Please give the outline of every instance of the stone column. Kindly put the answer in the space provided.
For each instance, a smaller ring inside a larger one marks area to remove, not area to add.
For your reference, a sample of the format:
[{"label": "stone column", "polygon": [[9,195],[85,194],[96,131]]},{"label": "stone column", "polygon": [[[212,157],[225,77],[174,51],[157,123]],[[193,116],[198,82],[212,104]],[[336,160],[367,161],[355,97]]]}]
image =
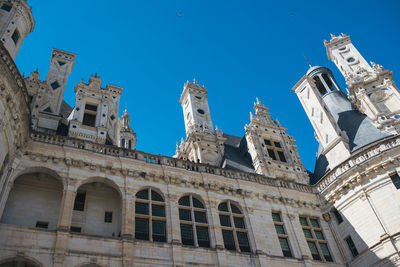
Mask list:
[{"label": "stone column", "polygon": [[124,199],[122,199],[122,213],[121,220],[122,218],[121,227],[121,237],[125,239],[132,239],[134,235],[134,231],[135,209],[135,204],[133,194],[130,193],[132,192],[127,191],[125,195]]},{"label": "stone column", "polygon": [[74,202],[75,200],[76,192],[72,186],[68,186],[66,190],[65,188],[63,191],[62,203],[61,201],[60,211],[57,230],[58,229],[59,230],[65,231],[69,231],[70,229],[72,219]]},{"label": "stone column", "polygon": [[209,224],[210,238],[210,244],[212,248],[216,248],[217,256],[218,263],[217,266],[227,266],[226,256],[225,252],[223,239],[222,232],[220,228],[220,223],[217,208],[217,202],[212,200],[209,200],[209,209],[208,211],[210,220]]}]

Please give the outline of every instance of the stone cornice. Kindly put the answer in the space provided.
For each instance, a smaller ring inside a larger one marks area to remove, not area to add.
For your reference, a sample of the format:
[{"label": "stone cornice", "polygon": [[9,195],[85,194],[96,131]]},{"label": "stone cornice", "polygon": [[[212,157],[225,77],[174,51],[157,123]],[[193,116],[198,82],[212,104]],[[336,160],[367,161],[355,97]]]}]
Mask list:
[{"label": "stone cornice", "polygon": [[[205,164],[195,163],[181,159],[158,155],[155,155],[135,150],[130,150],[113,146],[103,145],[87,141],[79,140],[67,137],[50,135],[42,133],[32,132],[31,135],[31,139],[36,142],[46,143],[52,145],[69,147],[106,155],[115,157],[128,158],[141,161],[147,164],[166,166],[169,167],[183,169],[196,172],[222,176],[227,178],[240,180],[257,183],[265,185],[290,189],[302,192],[310,193],[314,194],[314,190],[312,186],[297,183],[279,178],[273,178],[253,173],[249,173],[241,171],[225,169]],[[95,170],[97,169],[101,170],[108,167],[102,166],[97,166],[92,163],[78,161],[71,158],[71,164],[82,167],[87,166],[91,169]],[[129,170],[110,169],[111,174],[119,172],[128,174]],[[166,178],[160,177],[162,179],[179,179],[175,177]],[[46,155],[37,155],[41,158],[46,157]],[[57,162],[65,160],[61,158],[56,160]],[[55,161],[52,157],[51,161]]]},{"label": "stone cornice", "polygon": [[333,201],[337,198],[363,181],[363,177],[367,177],[371,172],[375,172],[380,168],[384,168],[389,163],[396,159],[388,158],[389,162],[383,161],[379,161],[379,163],[374,165],[369,168],[365,168],[365,166],[359,170],[356,168],[377,158],[387,151],[400,147],[400,138],[397,134],[396,136],[391,136],[376,142],[356,152],[348,159],[324,175],[315,186],[318,193],[326,197],[329,202]]}]

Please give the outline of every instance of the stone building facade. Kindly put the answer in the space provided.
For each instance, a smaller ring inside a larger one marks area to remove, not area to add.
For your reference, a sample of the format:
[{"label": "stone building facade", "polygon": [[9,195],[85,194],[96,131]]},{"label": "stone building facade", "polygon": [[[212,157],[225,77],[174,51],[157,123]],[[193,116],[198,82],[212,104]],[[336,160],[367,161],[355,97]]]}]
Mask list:
[{"label": "stone building facade", "polygon": [[347,35],[333,36],[325,44],[328,56],[338,67],[346,78],[348,93],[342,92],[328,68],[313,66],[293,87],[309,118],[320,146],[314,173],[307,172],[301,162],[294,139],[279,122],[271,117],[267,108],[257,99],[243,138],[232,136],[213,126],[207,99],[207,89],[195,81],[186,83],[180,101],[183,108],[186,136],[177,147],[175,157],[155,155],[136,150],[136,134],[129,125],[130,118],[126,110],[119,119],[119,101],[123,88],[112,85],[101,88],[101,79],[97,74],[90,77],[88,83],[82,81],[75,86],[76,101],[72,108],[63,99],[66,83],[74,64],[75,54],[57,49],[52,50],[49,73],[43,82],[37,70],[26,77],[22,77],[14,60],[27,34],[33,30],[34,22],[31,10],[24,0],[0,1],[0,150],[0,266],[237,266],[400,266],[399,242],[400,236],[400,187],[399,93],[390,72],[374,63],[370,66],[356,49]]}]

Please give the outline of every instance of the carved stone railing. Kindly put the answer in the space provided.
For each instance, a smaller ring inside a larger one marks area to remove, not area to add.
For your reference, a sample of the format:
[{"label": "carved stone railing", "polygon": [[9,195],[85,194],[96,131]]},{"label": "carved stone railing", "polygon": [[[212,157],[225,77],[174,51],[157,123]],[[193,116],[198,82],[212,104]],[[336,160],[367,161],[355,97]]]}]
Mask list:
[{"label": "carved stone railing", "polygon": [[318,193],[322,192],[328,188],[332,184],[336,181],[345,173],[353,169],[380,154],[397,147],[400,147],[400,137],[396,135],[396,136],[389,137],[363,149],[356,153],[349,159],[342,163],[326,174],[321,178],[319,182],[315,186]]},{"label": "carved stone railing", "polygon": [[309,193],[315,193],[314,187],[307,185],[297,183],[279,178],[272,178],[257,174],[234,170],[225,169],[205,164],[197,163],[171,157],[151,154],[136,150],[130,150],[113,146],[104,145],[86,141],[60,136],[45,134],[44,133],[32,132],[30,137],[33,141],[68,147],[90,151],[96,153],[103,154],[111,156],[128,158],[143,161],[149,164],[161,165],[184,169],[191,171],[199,172],[222,176],[233,179],[248,181],[271,186],[286,188]]}]

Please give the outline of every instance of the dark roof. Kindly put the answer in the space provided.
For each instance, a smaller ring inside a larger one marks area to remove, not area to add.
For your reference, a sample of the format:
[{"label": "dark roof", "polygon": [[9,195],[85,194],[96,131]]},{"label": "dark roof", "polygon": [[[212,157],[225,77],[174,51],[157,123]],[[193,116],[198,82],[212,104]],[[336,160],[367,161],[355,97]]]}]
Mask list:
[{"label": "dark roof", "polygon": [[73,107],[72,107],[67,103],[63,100],[61,104],[60,110],[60,114],[64,119],[68,118],[71,113],[73,109]]},{"label": "dark roof", "polygon": [[[352,153],[365,146],[371,143],[391,135],[382,131],[381,131],[374,126],[370,118],[356,110],[352,108],[351,104],[344,93],[340,91],[334,91],[325,95],[323,99],[328,109],[332,115],[340,129],[346,134],[349,140],[349,148],[351,153]],[[316,163],[314,173],[310,183],[315,184],[329,169],[329,165],[327,160],[323,153],[321,145],[318,150]]]},{"label": "dark roof", "polygon": [[224,146],[225,154],[222,163],[222,167],[224,168],[249,172],[254,172],[254,168],[252,164],[252,160],[250,154],[248,153],[247,142],[245,137],[242,138],[223,133],[223,135],[226,139]]}]

